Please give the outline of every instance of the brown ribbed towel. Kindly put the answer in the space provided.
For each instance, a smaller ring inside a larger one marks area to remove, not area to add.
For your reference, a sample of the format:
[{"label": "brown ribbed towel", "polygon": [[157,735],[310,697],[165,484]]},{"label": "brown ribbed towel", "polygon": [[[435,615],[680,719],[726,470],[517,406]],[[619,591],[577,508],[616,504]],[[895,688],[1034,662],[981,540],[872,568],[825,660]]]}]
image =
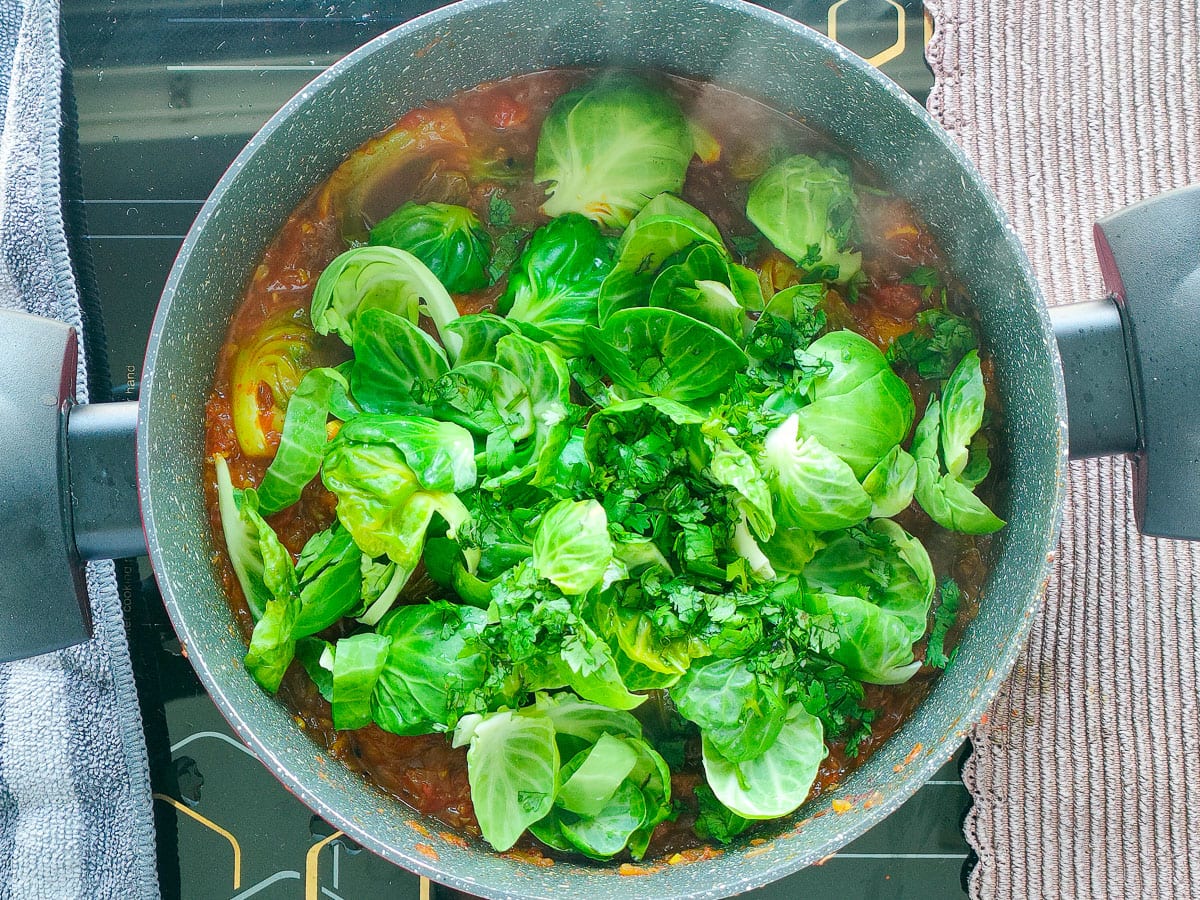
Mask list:
[{"label": "brown ribbed towel", "polygon": [[[963,776],[976,801],[965,830],[980,859],[970,883],[972,897],[1073,897],[1200,898],[1200,737],[1197,660],[1200,643],[1200,545],[1141,538],[1133,525],[1129,467],[1123,459],[1073,464],[1059,563],[1028,647],[989,715],[972,735],[976,750]],[[926,0],[937,26],[927,53],[937,81],[928,106],[971,156],[1013,219],[1051,305],[1094,299],[1104,293],[1090,235],[1092,222],[1122,206],[1200,179],[1200,4],[1195,0],[1009,0]]]}]

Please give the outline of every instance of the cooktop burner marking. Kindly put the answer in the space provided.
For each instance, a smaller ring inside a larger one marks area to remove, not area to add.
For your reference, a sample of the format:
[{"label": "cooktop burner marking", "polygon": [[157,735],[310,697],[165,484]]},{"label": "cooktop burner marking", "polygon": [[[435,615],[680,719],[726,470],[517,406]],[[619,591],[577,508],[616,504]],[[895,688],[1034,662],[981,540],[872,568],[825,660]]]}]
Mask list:
[{"label": "cooktop burner marking", "polygon": [[232,833],[193,810],[184,803],[163,793],[155,793],[151,796],[155,799],[162,800],[226,839],[231,845],[233,852],[233,890],[239,890],[241,883],[241,848],[239,842]]},{"label": "cooktop burner marking", "polygon": [[256,756],[249,748],[230,736],[219,732],[211,731],[200,731],[192,734],[171,745],[170,750],[174,753],[191,743],[202,738],[210,738],[222,741],[238,749],[252,758],[257,760]]}]

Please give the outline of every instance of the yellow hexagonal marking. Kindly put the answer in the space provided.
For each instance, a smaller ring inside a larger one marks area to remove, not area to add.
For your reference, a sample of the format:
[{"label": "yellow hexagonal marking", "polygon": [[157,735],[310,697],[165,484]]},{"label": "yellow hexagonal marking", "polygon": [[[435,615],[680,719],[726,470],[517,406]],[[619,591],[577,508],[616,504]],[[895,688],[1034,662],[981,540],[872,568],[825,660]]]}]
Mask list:
[{"label": "yellow hexagonal marking", "polygon": [[155,792],[152,797],[167,803],[179,811],[190,817],[205,827],[227,840],[231,846],[233,854],[233,889],[238,890],[241,885],[241,849],[239,843],[232,833],[213,822],[204,816],[196,812],[180,801],[167,795]]},{"label": "yellow hexagonal marking", "polygon": [[319,859],[322,849],[338,838],[343,836],[344,832],[337,830],[314,845],[307,851],[305,863],[305,900],[319,900]]},{"label": "yellow hexagonal marking", "polygon": [[[902,55],[906,47],[906,12],[897,0],[883,0],[896,12],[896,24],[897,34],[895,42],[887,48],[871,57],[865,59],[869,64],[878,67]],[[827,16],[827,31],[829,38],[838,41],[838,17],[840,9],[854,0],[839,0],[829,8]]]}]

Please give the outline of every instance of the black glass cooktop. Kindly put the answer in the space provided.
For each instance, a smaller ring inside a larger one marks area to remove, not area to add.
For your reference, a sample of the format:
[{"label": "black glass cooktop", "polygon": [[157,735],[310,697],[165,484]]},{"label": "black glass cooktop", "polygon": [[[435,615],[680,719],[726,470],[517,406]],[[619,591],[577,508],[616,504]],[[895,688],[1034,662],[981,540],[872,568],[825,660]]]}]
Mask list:
[{"label": "black glass cooktop", "polygon": [[[66,0],[63,29],[71,57],[78,112],[83,195],[70,200],[74,238],[90,250],[95,278],[82,278],[104,311],[112,383],[122,397],[136,393],[152,314],[180,242],[208,192],[253,133],[306,82],[350,50],[397,24],[442,4],[427,2],[266,2],[259,0],[120,2]],[[183,658],[143,560],[119,563],[153,773],[160,873],[164,896],[203,900],[257,897],[269,900],[453,897],[361,849],[317,818],[287,792],[234,736]],[[960,827],[970,801],[959,777],[957,758],[887,820],[824,863],[748,896],[764,898],[961,898],[970,855]],[[918,0],[798,0],[765,4],[829,34],[874,63],[923,102],[932,82],[922,54],[929,30]]]}]

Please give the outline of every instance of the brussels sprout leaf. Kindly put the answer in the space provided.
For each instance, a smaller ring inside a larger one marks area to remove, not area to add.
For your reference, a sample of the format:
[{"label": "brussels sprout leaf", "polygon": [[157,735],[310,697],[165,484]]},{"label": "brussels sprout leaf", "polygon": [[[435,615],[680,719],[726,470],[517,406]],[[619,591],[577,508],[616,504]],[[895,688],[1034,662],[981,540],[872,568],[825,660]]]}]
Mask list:
[{"label": "brussels sprout leaf", "polygon": [[418,258],[450,292],[459,293],[472,291],[488,285],[489,279],[487,271],[492,241],[474,213],[466,207],[435,202],[420,204],[408,202],[371,229],[369,243],[408,251]]},{"label": "brussels sprout leaf", "polygon": [[746,819],[765,819],[787,815],[800,806],[806,799],[821,762],[828,752],[823,742],[823,730],[819,719],[809,714],[800,703],[795,703],[790,707],[778,736],[766,751],[752,759],[735,763],[723,758],[710,739],[705,736],[702,742],[704,766],[709,786],[721,803],[733,813]]},{"label": "brussels sprout leaf", "polygon": [[339,730],[360,728],[372,722],[371,700],[377,681],[389,655],[390,639],[387,635],[367,632],[338,640],[332,651],[332,719],[334,727]]},{"label": "brussels sprout leaf", "polygon": [[624,227],[650,199],[665,191],[677,192],[682,186],[693,150],[693,139],[684,114],[669,96],[632,76],[620,72],[600,78],[557,99],[544,121],[538,140],[533,181],[550,183],[543,211],[552,218],[568,212],[579,212],[606,227]]}]

